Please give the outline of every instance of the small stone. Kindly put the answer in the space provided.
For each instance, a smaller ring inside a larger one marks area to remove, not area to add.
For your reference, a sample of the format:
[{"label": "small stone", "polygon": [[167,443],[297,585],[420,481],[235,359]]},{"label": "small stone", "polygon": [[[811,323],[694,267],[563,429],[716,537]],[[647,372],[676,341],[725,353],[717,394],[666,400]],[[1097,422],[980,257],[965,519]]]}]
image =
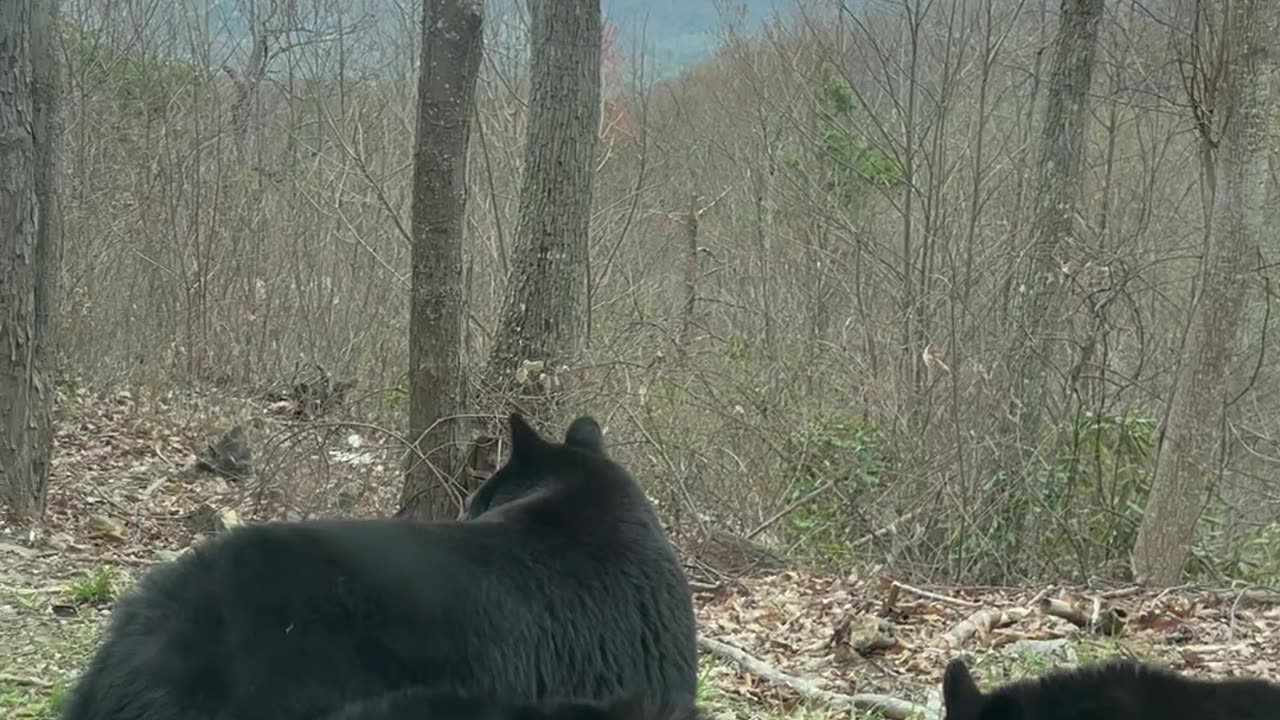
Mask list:
[{"label": "small stone", "polygon": [[122,522],[103,514],[90,515],[88,522],[88,532],[95,537],[111,540],[121,541],[125,539],[125,530]]}]

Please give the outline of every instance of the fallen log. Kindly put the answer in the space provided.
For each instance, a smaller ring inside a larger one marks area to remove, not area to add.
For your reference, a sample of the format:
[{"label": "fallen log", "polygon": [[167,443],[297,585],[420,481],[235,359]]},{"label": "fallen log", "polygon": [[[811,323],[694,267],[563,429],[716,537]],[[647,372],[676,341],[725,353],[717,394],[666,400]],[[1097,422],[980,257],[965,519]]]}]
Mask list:
[{"label": "fallen log", "polygon": [[871,711],[891,720],[907,720],[914,717],[923,720],[941,720],[937,712],[927,707],[902,699],[884,695],[863,693],[848,695],[821,689],[808,680],[786,673],[726,643],[700,636],[698,640],[699,646],[716,656],[734,663],[743,670],[789,688],[808,700],[815,701],[833,709]]}]

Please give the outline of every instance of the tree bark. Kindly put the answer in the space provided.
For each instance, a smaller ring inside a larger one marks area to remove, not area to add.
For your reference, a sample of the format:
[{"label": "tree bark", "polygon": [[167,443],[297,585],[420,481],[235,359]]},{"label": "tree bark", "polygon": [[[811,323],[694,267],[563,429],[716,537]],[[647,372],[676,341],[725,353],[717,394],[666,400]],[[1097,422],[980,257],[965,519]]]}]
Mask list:
[{"label": "tree bark", "polygon": [[462,494],[454,489],[463,466],[461,417],[467,404],[463,366],[465,318],[463,235],[467,194],[465,170],[471,119],[483,42],[482,0],[426,0],[423,10],[419,100],[414,159],[412,230],[413,241],[409,341],[409,420],[417,451],[410,454],[402,496],[401,514],[425,520],[457,516]]},{"label": "tree bark", "polygon": [[1037,165],[1035,210],[1032,221],[1028,271],[1013,303],[1014,339],[1007,366],[1013,385],[1010,393],[1013,424],[1005,470],[1017,478],[1027,469],[1038,444],[1052,352],[1050,311],[1060,306],[1061,278],[1060,261],[1075,240],[1077,208],[1084,168],[1084,139],[1088,115],[1088,93],[1092,81],[1100,19],[1104,8],[1104,0],[1063,0],[1048,83],[1047,98]]},{"label": "tree bark", "polygon": [[488,380],[493,389],[501,392],[516,382],[515,370],[526,362],[542,362],[547,369],[572,360],[580,338],[588,261],[588,237],[593,188],[594,162],[600,118],[601,14],[599,0],[530,0],[531,82],[525,165],[517,221],[517,246],[495,341],[489,359]]},{"label": "tree bark", "polygon": [[1242,316],[1246,282],[1256,260],[1265,216],[1267,172],[1267,138],[1271,107],[1269,86],[1278,13],[1275,0],[1232,0],[1228,18],[1224,98],[1218,117],[1226,118],[1214,161],[1201,172],[1216,173],[1216,188],[1210,221],[1210,241],[1203,261],[1179,374],[1171,402],[1156,472],[1133,553],[1134,572],[1140,581],[1160,586],[1178,583],[1193,543],[1197,520],[1209,496],[1223,460],[1223,430],[1235,342]]},{"label": "tree bark", "polygon": [[0,57],[8,70],[0,79],[0,367],[0,499],[21,522],[39,520],[45,509],[52,442],[51,412],[53,399],[54,319],[58,297],[61,235],[58,176],[61,151],[61,116],[57,36],[54,21],[57,11],[57,1],[0,2]]},{"label": "tree bark", "polygon": [[0,499],[18,521],[38,521],[45,509],[52,442],[51,414],[53,397],[54,336],[53,319],[56,312],[61,235],[58,175],[61,151],[58,48],[54,20],[58,8],[56,1],[0,2],[0,61],[7,70],[0,78],[0,427]]}]

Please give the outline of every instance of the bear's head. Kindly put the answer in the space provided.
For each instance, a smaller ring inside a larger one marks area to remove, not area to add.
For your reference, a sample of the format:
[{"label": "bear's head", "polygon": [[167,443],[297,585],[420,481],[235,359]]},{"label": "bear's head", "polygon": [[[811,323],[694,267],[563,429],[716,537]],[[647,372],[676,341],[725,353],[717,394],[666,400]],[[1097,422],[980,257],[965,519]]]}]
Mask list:
[{"label": "bear's head", "polygon": [[945,670],[943,682],[944,720],[1019,720],[1022,715],[1020,705],[1015,697],[998,691],[985,695],[977,686],[963,660],[957,658],[950,661]]},{"label": "bear's head", "polygon": [[580,416],[569,425],[563,444],[547,441],[516,412],[509,416],[511,442],[508,460],[468,497],[460,519],[467,520],[475,519],[494,509],[543,492],[550,492],[569,483],[613,475],[617,470],[605,455],[601,427],[590,416]]}]

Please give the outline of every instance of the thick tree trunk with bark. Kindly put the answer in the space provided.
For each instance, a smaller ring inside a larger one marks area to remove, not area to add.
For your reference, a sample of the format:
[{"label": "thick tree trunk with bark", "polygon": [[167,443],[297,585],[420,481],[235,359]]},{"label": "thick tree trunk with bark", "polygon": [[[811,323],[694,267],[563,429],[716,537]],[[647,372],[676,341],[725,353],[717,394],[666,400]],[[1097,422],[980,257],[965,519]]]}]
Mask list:
[{"label": "thick tree trunk with bark", "polygon": [[58,176],[61,148],[57,38],[54,22],[57,10],[55,0],[35,0],[19,2],[0,2],[0,63],[6,70],[0,77],[0,500],[21,521],[38,520],[45,508],[52,440],[51,420],[54,352],[53,318],[56,311],[61,234]]},{"label": "thick tree trunk with bark", "polygon": [[1007,366],[1013,385],[1009,396],[1013,404],[1009,416],[1014,419],[1006,470],[1018,477],[1025,470],[1037,445],[1047,393],[1048,369],[1053,356],[1050,339],[1053,335],[1051,312],[1060,305],[1061,276],[1060,259],[1071,254],[1076,238],[1076,217],[1084,166],[1084,138],[1088,116],[1088,96],[1094,69],[1099,26],[1105,0],[1063,0],[1049,79],[1035,184],[1036,194],[1027,272],[1013,305],[1014,339]]},{"label": "thick tree trunk with bark", "polygon": [[463,366],[465,312],[463,243],[466,197],[465,169],[471,119],[483,41],[482,0],[427,0],[424,5],[418,116],[414,160],[412,230],[413,235],[409,343],[410,426],[417,452],[410,453],[402,497],[402,514],[423,519],[454,517],[460,509],[457,481],[463,467],[462,415],[467,404]]},{"label": "thick tree trunk with bark", "polygon": [[516,370],[527,361],[544,363],[548,369],[572,359],[580,337],[586,284],[589,221],[592,203],[594,161],[600,117],[601,15],[599,0],[530,1],[531,84],[526,155],[517,224],[517,245],[497,333],[489,360],[488,383],[496,389],[510,388],[516,380]]},{"label": "thick tree trunk with bark", "polygon": [[1213,166],[1201,169],[1216,174],[1216,188],[1210,223],[1210,243],[1202,265],[1198,296],[1194,303],[1177,384],[1171,401],[1155,476],[1134,550],[1134,572],[1140,581],[1158,585],[1172,585],[1179,581],[1193,543],[1196,524],[1223,463],[1223,431],[1234,347],[1242,316],[1245,287],[1256,260],[1265,216],[1268,152],[1267,137],[1271,114],[1269,85],[1278,15],[1276,0],[1232,0],[1226,33],[1225,101],[1217,115],[1226,119]]}]

